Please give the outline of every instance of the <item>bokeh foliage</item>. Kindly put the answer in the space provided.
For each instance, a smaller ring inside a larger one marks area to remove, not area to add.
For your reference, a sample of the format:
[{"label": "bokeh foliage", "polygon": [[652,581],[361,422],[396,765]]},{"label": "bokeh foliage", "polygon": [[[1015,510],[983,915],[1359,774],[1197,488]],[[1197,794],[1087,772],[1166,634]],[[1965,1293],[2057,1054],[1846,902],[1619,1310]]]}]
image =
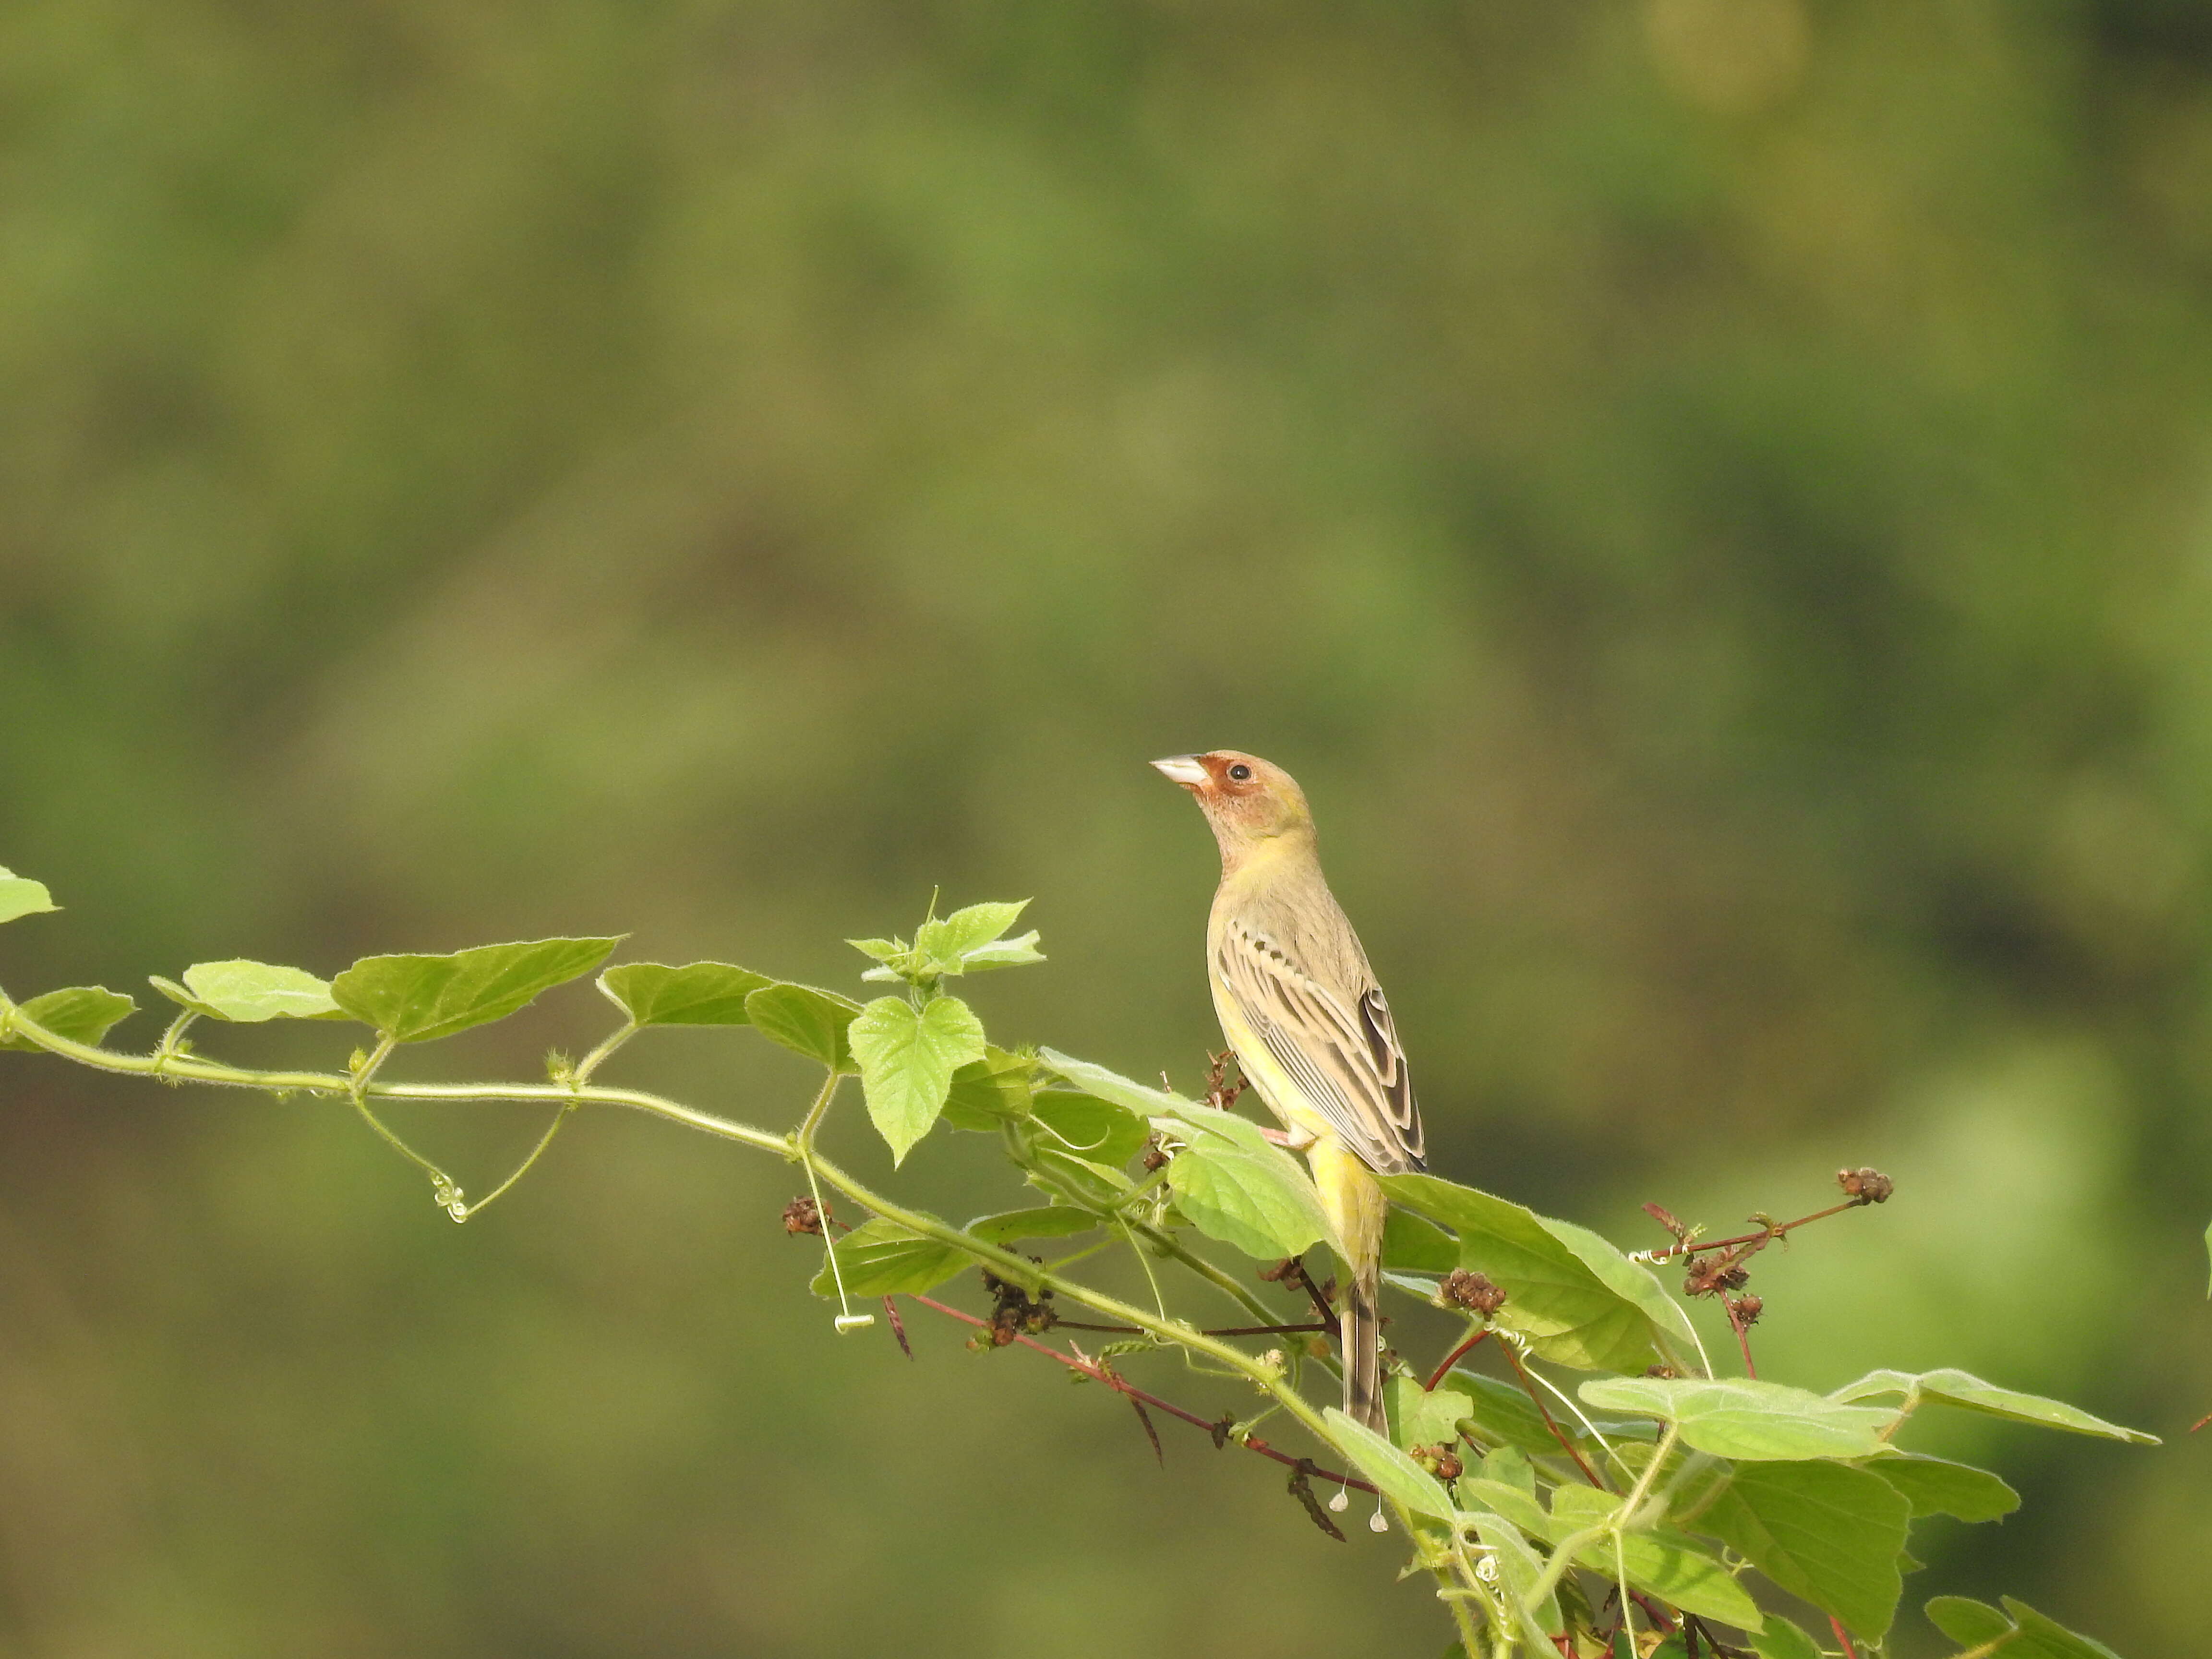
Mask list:
[{"label": "bokeh foliage", "polygon": [[[1644,0],[1638,4],[386,4],[30,0],[0,16],[0,854],[74,907],[10,927],[11,991],[245,956],[312,967],[488,939],[627,929],[659,961],[719,957],[859,993],[845,937],[900,926],[928,890],[1032,893],[1053,963],[975,988],[991,1026],[1190,1083],[1212,1031],[1196,953],[1212,851],[1145,757],[1230,742],[1297,772],[1412,1051],[1438,1169],[1630,1237],[1637,1200],[1720,1223],[1816,1197],[1839,1162],[1890,1170],[1900,1197],[1762,1268],[1777,1373],[1826,1387],[1875,1367],[1958,1364],[2169,1435],[2152,1455],[1982,1437],[2028,1507],[1934,1561],[1917,1593],[2014,1589],[2128,1653],[2185,1650],[2203,1621],[2207,1449],[2174,1434],[2212,1404],[2200,1244],[2208,1199],[2205,857],[2212,817],[2204,388],[2212,362],[2212,29],[2179,0]],[[1188,1452],[1160,1475],[1121,1413],[940,1341],[915,1367],[830,1334],[783,1261],[774,1179],[642,1123],[585,1121],[502,1209],[458,1231],[336,1113],[101,1088],[10,1054],[0,1129],[0,1644],[24,1654],[1159,1652],[1392,1650],[1430,1627],[1273,1489]],[[702,1032],[667,1066],[692,1097],[805,1088]],[[495,1168],[534,1126],[491,1115],[413,1127]],[[969,1171],[923,1147],[911,1164],[955,1208]],[[542,1042],[574,1042],[557,1002],[519,1021]],[[532,1061],[458,1038],[441,1065]]]}]

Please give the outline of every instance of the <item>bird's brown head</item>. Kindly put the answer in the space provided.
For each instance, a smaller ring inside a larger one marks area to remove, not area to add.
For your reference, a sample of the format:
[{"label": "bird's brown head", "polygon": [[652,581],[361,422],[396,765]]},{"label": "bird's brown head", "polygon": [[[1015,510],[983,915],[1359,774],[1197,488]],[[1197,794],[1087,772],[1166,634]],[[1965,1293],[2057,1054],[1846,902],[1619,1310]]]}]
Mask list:
[{"label": "bird's brown head", "polygon": [[1289,775],[1269,762],[1241,751],[1222,750],[1154,761],[1152,764],[1171,781],[1189,791],[1202,810],[1219,842],[1225,862],[1235,863],[1261,842],[1286,836],[1311,834],[1312,820],[1303,790]]}]

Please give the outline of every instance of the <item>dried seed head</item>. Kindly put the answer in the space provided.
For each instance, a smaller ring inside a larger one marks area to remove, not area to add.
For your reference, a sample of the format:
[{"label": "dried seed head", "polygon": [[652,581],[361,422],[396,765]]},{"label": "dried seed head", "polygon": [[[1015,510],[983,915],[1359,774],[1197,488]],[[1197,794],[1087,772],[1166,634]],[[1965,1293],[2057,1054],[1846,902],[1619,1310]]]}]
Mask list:
[{"label": "dried seed head", "polygon": [[1740,1326],[1747,1327],[1756,1322],[1763,1310],[1763,1300],[1756,1295],[1747,1295],[1728,1300],[1726,1304]]},{"label": "dried seed head", "polygon": [[1463,1473],[1464,1466],[1454,1448],[1448,1444],[1415,1445],[1409,1453],[1416,1463],[1441,1480],[1455,1480]]},{"label": "dried seed head", "polygon": [[1694,1297],[1740,1289],[1749,1279],[1748,1270],[1725,1255],[1712,1255],[1693,1260],[1685,1277],[1683,1286],[1685,1294]]},{"label": "dried seed head", "polygon": [[1445,1303],[1487,1317],[1496,1313],[1508,1300],[1507,1293],[1483,1273],[1461,1268],[1453,1270],[1439,1285],[1439,1297]]},{"label": "dried seed head", "polygon": [[1846,1195],[1862,1205],[1884,1203],[1894,1192],[1894,1183],[1892,1178],[1869,1167],[1839,1170],[1837,1178],[1840,1188]]},{"label": "dried seed head", "polygon": [[819,1235],[822,1231],[821,1213],[815,1200],[810,1196],[802,1195],[793,1200],[783,1210],[781,1218],[787,1235]]}]

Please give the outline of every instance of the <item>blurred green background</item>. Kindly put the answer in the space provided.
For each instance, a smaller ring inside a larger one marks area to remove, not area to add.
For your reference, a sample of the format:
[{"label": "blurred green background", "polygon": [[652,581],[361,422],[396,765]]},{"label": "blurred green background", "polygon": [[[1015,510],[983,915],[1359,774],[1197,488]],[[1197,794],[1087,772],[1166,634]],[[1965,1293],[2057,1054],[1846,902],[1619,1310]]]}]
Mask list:
[{"label": "blurred green background", "polygon": [[[1827,1387],[1873,1366],[1955,1364],[2165,1434],[2146,1451],[1957,1419],[1925,1443],[1992,1458],[2029,1500],[2002,1528],[1925,1522],[1909,1595],[2015,1593],[2142,1659],[2199,1645],[2212,1548],[2212,1338],[2201,1233],[2212,1207],[2212,14],[2188,0],[1639,0],[1638,4],[333,0],[18,0],[0,24],[0,855],[70,907],[5,930],[0,980],[16,994],[246,954],[332,972],[359,953],[622,929],[639,957],[712,957],[856,989],[844,936],[907,928],[928,897],[1030,896],[1051,963],[975,988],[992,1030],[1194,1085],[1212,1028],[1198,949],[1214,853],[1194,813],[1143,761],[1198,746],[1249,747],[1298,775],[1414,1058],[1437,1169],[1649,1245],[1644,1199],[1717,1225],[1827,1203],[1840,1163],[1886,1169],[1899,1194],[1761,1261],[1765,1374]],[[126,1085],[10,1055],[0,1078],[0,1654],[21,1656],[1432,1654],[1446,1626],[1388,1542],[1328,1543],[1261,1465],[1172,1434],[1163,1473],[1118,1402],[919,1323],[912,1366],[884,1336],[836,1340],[777,1220],[791,1171],[648,1120],[584,1118],[528,1184],[465,1230],[338,1108]],[[642,1043],[610,1073],[774,1126],[796,1118],[807,1077],[747,1033]],[[583,986],[502,1028],[405,1055],[403,1075],[522,1074],[605,1029]],[[481,1192],[539,1127],[522,1111],[479,1107],[404,1122]],[[966,1137],[917,1152],[909,1190],[964,1214],[1012,1196]],[[342,1032],[234,1034],[229,1054],[343,1054]],[[1226,1384],[1162,1372],[1158,1386],[1208,1412]],[[868,1176],[888,1160],[849,1132],[836,1144]],[[1909,1611],[1897,1651],[1936,1650]]]}]

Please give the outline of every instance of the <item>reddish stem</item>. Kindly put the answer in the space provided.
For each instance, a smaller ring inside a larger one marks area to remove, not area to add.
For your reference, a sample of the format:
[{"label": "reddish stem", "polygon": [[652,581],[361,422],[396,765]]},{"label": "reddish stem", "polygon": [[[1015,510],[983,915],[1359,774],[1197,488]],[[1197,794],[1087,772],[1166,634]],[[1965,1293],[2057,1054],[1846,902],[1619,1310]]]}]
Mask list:
[{"label": "reddish stem", "polygon": [[1856,1651],[1848,1634],[1838,1618],[1831,1613],[1830,1620],[1832,1628],[1841,1645],[1844,1659],[1859,1659]]},{"label": "reddish stem", "polygon": [[1783,1236],[1803,1225],[1852,1208],[1865,1207],[1864,1200],[1852,1199],[1785,1224],[1776,1224],[1760,1232],[1693,1244],[1679,1242],[1665,1250],[1652,1253],[1650,1259],[1656,1265],[1680,1255],[1688,1255],[1750,1243],[1760,1243]]},{"label": "reddish stem", "polygon": [[1722,1299],[1723,1308],[1737,1339],[1747,1376],[1757,1381],[1757,1374],[1748,1342],[1747,1328],[1741,1320],[1735,1306],[1723,1296]]},{"label": "reddish stem", "polygon": [[[1335,1327],[1319,1323],[1285,1324],[1211,1329],[1203,1331],[1200,1334],[1217,1337],[1305,1334],[1332,1332]],[[1140,1328],[1127,1325],[1093,1323],[1054,1318],[1054,1328],[1108,1334],[1137,1334]]]},{"label": "reddish stem", "polygon": [[1453,1365],[1489,1334],[1489,1330],[1487,1326],[1455,1347],[1436,1368],[1425,1384],[1425,1392],[1433,1392]]},{"label": "reddish stem", "polygon": [[[1012,1340],[1136,1401],[1212,1434],[1218,1425],[1136,1387],[1103,1367],[1062,1353],[1016,1331]],[[1370,1482],[1310,1465],[1310,1461],[1292,1456],[1276,1449],[1257,1437],[1247,1436],[1238,1442],[1247,1449],[1293,1469],[1305,1463],[1308,1474],[1350,1489],[1372,1493],[1378,1490]],[[989,1322],[924,1295],[913,1294],[913,1301],[976,1328],[991,1329]]]}]

